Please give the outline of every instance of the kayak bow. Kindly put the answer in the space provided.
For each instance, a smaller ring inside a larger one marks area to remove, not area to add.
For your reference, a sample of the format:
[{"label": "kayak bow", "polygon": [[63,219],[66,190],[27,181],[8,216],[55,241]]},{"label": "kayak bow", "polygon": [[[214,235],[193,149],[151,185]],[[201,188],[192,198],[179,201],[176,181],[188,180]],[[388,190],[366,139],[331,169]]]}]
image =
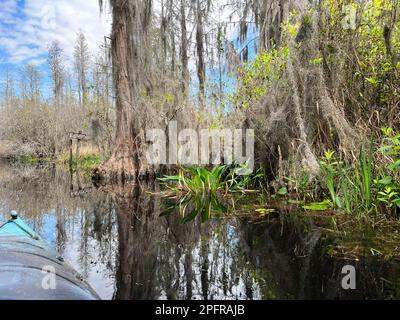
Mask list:
[{"label": "kayak bow", "polygon": [[14,213],[9,221],[0,223],[0,300],[99,300],[98,296],[94,291],[73,268],[63,261],[51,247],[33,230],[21,219]]}]

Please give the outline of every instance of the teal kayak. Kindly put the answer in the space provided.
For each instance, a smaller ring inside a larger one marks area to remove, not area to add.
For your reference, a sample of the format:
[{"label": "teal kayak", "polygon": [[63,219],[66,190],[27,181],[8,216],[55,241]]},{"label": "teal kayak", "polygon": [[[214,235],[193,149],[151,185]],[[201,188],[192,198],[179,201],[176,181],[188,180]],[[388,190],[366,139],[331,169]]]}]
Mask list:
[{"label": "teal kayak", "polygon": [[0,222],[0,300],[99,300],[98,296],[94,291],[72,267],[65,262],[58,255],[44,240],[21,219],[15,214],[13,214],[11,220]]}]

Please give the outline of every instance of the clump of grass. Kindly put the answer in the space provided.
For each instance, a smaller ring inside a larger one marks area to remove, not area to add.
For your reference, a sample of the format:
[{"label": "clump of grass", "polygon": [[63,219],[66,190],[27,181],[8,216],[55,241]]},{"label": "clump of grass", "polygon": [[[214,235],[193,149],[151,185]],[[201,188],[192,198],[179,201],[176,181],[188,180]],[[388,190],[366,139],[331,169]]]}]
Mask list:
[{"label": "clump of grass", "polygon": [[205,194],[214,194],[224,188],[226,184],[224,174],[227,170],[227,166],[217,166],[211,171],[208,170],[202,167],[183,167],[179,169],[178,175],[172,176],[166,176],[157,180],[164,182],[164,185],[170,190],[174,192],[184,193]]},{"label": "clump of grass", "polygon": [[248,168],[247,164],[235,165],[229,165],[217,166],[211,170],[203,167],[196,167],[188,166],[180,168],[178,174],[174,176],[168,176],[158,179],[160,181],[171,191],[179,193],[210,194],[216,194],[220,191],[230,192],[239,191],[245,192],[250,188],[256,188],[262,185],[262,181],[264,178],[264,174],[260,168],[256,173],[251,173]]},{"label": "clump of grass", "polygon": [[[104,160],[99,153],[98,149],[93,146],[89,144],[85,144],[81,146],[79,152],[79,156],[78,160],[74,151],[72,159],[72,163],[73,167],[88,173],[92,171],[96,167],[101,164]],[[63,153],[56,158],[56,162],[66,165],[69,165],[70,156],[68,151]]]},{"label": "clump of grass", "polygon": [[[98,152],[97,148],[89,144],[84,144],[80,149],[79,154],[79,158],[77,159],[75,154],[73,155],[72,160],[72,164],[75,168],[77,167],[85,172],[89,172],[97,166],[101,164],[103,160]],[[22,156],[18,158],[19,162],[27,164],[52,163],[67,165],[69,164],[69,152],[65,152],[57,156],[50,156],[42,157],[30,155]]]},{"label": "clump of grass", "polygon": [[168,204],[162,215],[168,215],[178,209],[184,223],[191,221],[196,217],[200,216],[203,222],[211,218],[213,213],[218,217],[228,210],[223,203],[223,196],[231,192],[247,192],[249,188],[261,185],[261,180],[265,177],[261,169],[252,174],[249,170],[247,164],[237,165],[231,165],[217,166],[210,170],[203,167],[181,167],[177,175],[173,176],[166,176],[159,179],[169,191],[165,194]]},{"label": "clump of grass", "polygon": [[85,171],[90,171],[94,169],[94,168],[102,163],[102,159],[100,155],[96,154],[89,154],[81,157],[80,156],[78,160],[75,159],[74,163],[80,168]]},{"label": "clump of grass", "polygon": [[361,148],[359,158],[360,170],[361,184],[360,182],[361,187],[361,191],[362,199],[366,208],[370,208],[372,199],[372,190],[373,186],[372,185],[374,171],[373,148],[373,143],[371,142],[370,146],[369,155],[366,154],[364,147]]},{"label": "clump of grass", "polygon": [[42,157],[30,155],[25,155],[18,158],[18,162],[25,164],[30,164],[35,165],[33,164],[48,163],[55,162],[56,158],[54,157],[46,156],[48,157]]},{"label": "clump of grass", "polygon": [[219,201],[217,196],[218,192],[225,189],[227,185],[226,177],[228,168],[227,166],[218,166],[210,171],[202,167],[183,167],[179,169],[178,175],[174,176],[166,176],[158,180],[163,182],[167,189],[175,194],[178,194],[178,197],[167,195],[167,208],[162,212],[162,216],[168,215],[177,210],[179,210],[183,223],[187,223],[200,215],[203,222],[211,218],[213,212],[219,215],[227,210]]},{"label": "clump of grass", "polygon": [[[320,163],[322,179],[333,208],[342,209],[349,213],[355,212],[360,213],[381,213],[391,215],[400,209],[400,184],[398,177],[400,170],[400,134],[395,134],[392,128],[383,128],[382,131],[385,136],[383,146],[374,152],[374,144],[371,142],[368,153],[364,147],[361,147],[358,160],[352,167],[335,158],[333,151],[326,151]],[[374,159],[378,152],[386,156],[387,163],[378,167],[375,163]]]},{"label": "clump of grass", "polygon": [[335,158],[334,152],[329,150],[325,152],[324,156],[320,162],[321,170],[322,180],[328,192],[330,201],[333,208],[343,209],[350,214],[356,208],[366,211],[370,210],[374,204],[372,201],[372,192],[373,186],[372,184],[374,171],[372,142],[368,156],[363,146],[360,150],[358,161],[353,168],[345,164],[341,161]]},{"label": "clump of grass", "polygon": [[334,157],[334,151],[328,150],[324,154],[324,155],[320,163],[321,173],[324,178],[325,184],[329,192],[330,197],[333,204],[336,205],[340,204],[339,198],[338,198],[336,178],[340,172],[340,168],[343,162],[337,161]]},{"label": "clump of grass", "polygon": [[212,194],[205,196],[197,194],[186,193],[182,197],[178,197],[178,200],[174,197],[167,197],[167,206],[165,210],[161,213],[161,216],[166,216],[178,210],[184,224],[193,220],[198,216],[202,217],[201,218],[202,222],[209,220],[214,213],[216,217],[220,217],[221,214],[227,211],[227,209],[224,205],[218,198],[216,195]]}]

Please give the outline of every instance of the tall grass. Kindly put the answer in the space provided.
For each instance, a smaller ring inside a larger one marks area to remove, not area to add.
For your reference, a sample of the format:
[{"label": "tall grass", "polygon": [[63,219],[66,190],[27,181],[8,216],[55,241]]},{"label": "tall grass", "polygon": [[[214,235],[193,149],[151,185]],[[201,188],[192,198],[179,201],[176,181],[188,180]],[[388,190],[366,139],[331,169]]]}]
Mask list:
[{"label": "tall grass", "polygon": [[227,166],[217,166],[211,171],[208,170],[202,167],[183,167],[179,169],[178,175],[172,176],[166,176],[157,180],[163,182],[166,187],[172,191],[179,192],[199,194],[214,194],[223,189],[227,182],[223,174],[227,171]]},{"label": "tall grass", "polygon": [[261,186],[264,175],[261,169],[252,174],[248,169],[246,164],[237,165],[237,164],[230,165],[218,166],[210,170],[203,167],[181,167],[177,175],[173,176],[166,176],[159,179],[170,192],[174,192],[172,196],[167,193],[166,196],[168,204],[167,208],[161,215],[167,215],[178,210],[185,224],[199,215],[203,221],[210,219],[213,213],[218,216],[227,210],[223,203],[224,196],[231,192],[239,191],[244,192],[248,191],[248,188]]},{"label": "tall grass", "polygon": [[[326,151],[320,163],[322,180],[333,206],[339,209],[342,209],[349,213],[355,212],[360,214],[377,213],[391,213],[395,207],[400,208],[400,184],[395,177],[396,164],[398,160],[392,158],[389,164],[377,168],[375,164],[374,157],[378,155],[374,150],[374,144],[372,141],[367,152],[365,146],[361,147],[357,161],[353,166],[346,165],[341,161],[335,159],[333,151]],[[393,146],[400,145],[392,141],[392,146],[388,145],[378,150],[393,153]],[[400,139],[400,135],[394,137]]]},{"label": "tall grass", "polygon": [[265,176],[261,169],[254,173],[249,172],[246,164],[242,164],[240,165],[234,164],[232,165],[217,166],[211,170],[203,167],[195,167],[189,166],[181,167],[177,175],[173,176],[165,176],[157,180],[161,181],[170,191],[178,192],[200,194],[215,194],[220,191],[230,192],[237,191],[241,191],[245,192],[249,188],[259,188],[262,186]]},{"label": "tall grass", "polygon": [[369,155],[366,154],[364,146],[361,148],[359,158],[360,169],[361,183],[361,194],[366,208],[371,208],[372,193],[373,171],[374,161],[373,142],[371,142],[370,146]]},{"label": "tall grass", "polygon": [[350,213],[357,208],[365,210],[369,210],[373,204],[372,199],[374,164],[373,144],[371,142],[369,154],[365,151],[365,147],[361,147],[359,154],[358,161],[353,167],[347,166],[341,161],[335,159],[334,152],[329,150],[325,152],[324,156],[320,164],[322,178],[326,187],[330,198],[334,207],[345,210],[346,212]]},{"label": "tall grass", "polygon": [[341,162],[337,161],[334,157],[334,151],[328,150],[324,154],[324,156],[320,162],[320,166],[321,174],[323,175],[325,184],[327,188],[333,205],[336,206],[341,206],[337,194],[336,185],[336,179],[339,173]]},{"label": "tall grass", "polygon": [[[335,152],[330,150],[326,151],[320,162],[320,180],[322,187],[322,193],[308,194],[302,194],[303,200],[311,198],[320,202],[315,202],[302,207],[307,210],[324,210],[333,209],[361,216],[373,214],[383,214],[387,216],[400,211],[400,135],[389,129],[385,131],[387,137],[383,140],[384,146],[375,150],[373,141],[369,144],[369,148],[364,146],[360,148],[357,161],[349,165],[335,156]],[[251,190],[258,189],[268,190],[265,183],[265,175],[262,170],[246,175],[237,174],[239,169],[242,173],[245,165],[218,166],[210,170],[202,167],[182,167],[176,176],[167,176],[160,179],[171,192],[183,194],[179,203],[187,209],[188,199],[196,197],[196,202],[201,212],[220,211],[217,199],[223,194],[240,191],[244,193]],[[313,191],[312,187],[317,185],[301,175],[301,180],[295,182],[296,178],[287,178],[288,181],[296,186],[297,196],[302,192],[308,193]],[[385,155],[386,163],[379,162],[379,154]],[[283,187],[285,196],[290,196],[286,187]],[[188,217],[199,214],[192,210]],[[267,193],[271,198],[275,196],[271,190]]]}]

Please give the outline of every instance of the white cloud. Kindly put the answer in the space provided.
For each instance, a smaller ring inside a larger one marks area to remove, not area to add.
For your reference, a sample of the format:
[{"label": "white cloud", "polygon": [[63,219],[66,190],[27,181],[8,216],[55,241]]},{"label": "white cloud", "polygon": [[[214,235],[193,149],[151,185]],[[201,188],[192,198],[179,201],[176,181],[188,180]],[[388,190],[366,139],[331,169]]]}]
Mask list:
[{"label": "white cloud", "polygon": [[17,0],[3,0],[1,5],[0,14],[0,21],[3,23],[13,23],[14,21],[13,14],[16,10],[18,5],[17,2]]},{"label": "white cloud", "polygon": [[106,14],[101,15],[98,5],[98,0],[88,0],[84,1],[80,0],[26,0],[23,2],[20,0],[0,0],[1,4],[0,9],[0,49],[6,56],[6,60],[10,63],[17,65],[28,62],[43,63],[46,61],[47,51],[48,44],[54,40],[58,40],[64,50],[66,58],[71,60],[77,32],[81,29],[85,34],[87,38],[89,47],[92,52],[96,52],[99,46],[104,40],[104,36],[109,35],[110,31],[110,16]]}]

